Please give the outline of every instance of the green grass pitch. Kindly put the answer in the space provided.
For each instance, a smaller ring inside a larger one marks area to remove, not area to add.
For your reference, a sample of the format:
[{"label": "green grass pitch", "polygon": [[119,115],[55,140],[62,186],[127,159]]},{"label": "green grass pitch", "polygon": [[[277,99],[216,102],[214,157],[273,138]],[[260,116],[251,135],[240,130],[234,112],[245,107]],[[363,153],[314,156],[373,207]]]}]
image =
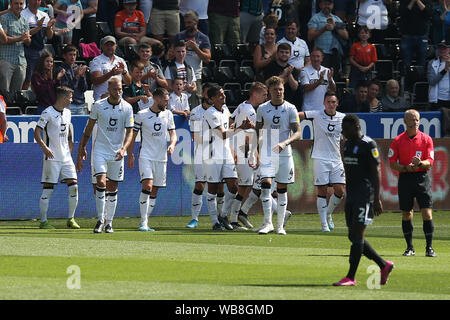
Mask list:
[{"label": "green grass pitch", "polygon": [[[425,243],[420,213],[416,213],[414,221],[414,241],[416,257],[402,257],[405,247],[399,213],[386,212],[375,218],[374,224],[368,227],[365,237],[385,259],[394,261],[395,267],[386,286],[377,289],[374,272],[368,273],[373,262],[363,256],[358,270],[356,287],[332,287],[332,283],[341,279],[348,271],[349,242],[342,212],[334,215],[336,229],[326,234],[321,232],[318,214],[305,214],[293,215],[286,228],[288,234],[284,236],[274,234],[260,235],[250,232],[212,232],[209,216],[201,216],[198,229],[192,230],[184,228],[191,217],[150,217],[149,222],[156,232],[137,232],[139,218],[121,218],[114,221],[115,234],[92,234],[96,219],[76,219],[83,229],[79,230],[65,230],[66,220],[49,220],[57,228],[53,230],[39,230],[37,221],[0,221],[0,299],[83,299],[222,300],[322,300],[334,299],[357,300],[361,299],[402,300],[406,299],[423,300],[450,300],[450,212],[434,212],[435,233],[433,246],[438,256],[434,258],[425,257]],[[262,222],[262,215],[252,215],[250,219],[256,227]]]}]

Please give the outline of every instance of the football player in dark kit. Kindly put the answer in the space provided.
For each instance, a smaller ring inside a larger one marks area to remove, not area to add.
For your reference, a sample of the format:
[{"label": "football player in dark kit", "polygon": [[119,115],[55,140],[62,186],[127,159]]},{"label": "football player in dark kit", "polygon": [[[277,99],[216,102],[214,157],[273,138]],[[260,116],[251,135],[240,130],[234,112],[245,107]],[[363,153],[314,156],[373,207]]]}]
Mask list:
[{"label": "football player in dark kit", "polygon": [[348,237],[352,244],[351,246],[349,259],[350,267],[347,276],[332,285],[337,286],[356,286],[355,276],[359,263],[360,259],[363,254],[368,258],[374,261],[381,269],[380,285],[386,284],[389,274],[394,267],[394,262],[382,259],[364,237],[366,226],[372,223],[374,215],[379,215],[383,210],[380,195],[380,173],[379,169],[380,161],[379,154],[376,143],[370,137],[362,135],[359,123],[359,118],[353,114],[347,114],[342,121],[342,133],[346,139],[344,147],[343,160],[346,178],[347,194],[345,206],[345,216],[348,229]]}]

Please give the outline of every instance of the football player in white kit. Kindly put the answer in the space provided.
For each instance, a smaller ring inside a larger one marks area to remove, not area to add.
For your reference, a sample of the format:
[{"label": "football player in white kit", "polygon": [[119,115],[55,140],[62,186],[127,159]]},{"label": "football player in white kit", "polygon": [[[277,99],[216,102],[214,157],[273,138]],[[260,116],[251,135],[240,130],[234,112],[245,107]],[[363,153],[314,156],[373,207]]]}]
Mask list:
[{"label": "football player in white kit", "polygon": [[[68,185],[68,204],[69,208],[67,226],[68,228],[77,229],[81,227],[74,221],[74,215],[78,202],[78,193],[77,176],[74,163],[71,154],[73,147],[71,123],[71,113],[68,107],[72,101],[73,90],[67,87],[56,87],[56,101],[54,106],[50,106],[43,111],[37,123],[34,133],[34,137],[36,141],[42,148],[44,155],[42,177],[43,191],[39,201],[40,213],[40,228],[45,229],[53,229],[54,227],[48,223],[47,218],[50,197],[54,189],[54,185],[60,181]],[[43,130],[46,143],[42,138],[41,133]]]},{"label": "football player in white kit", "polygon": [[231,208],[235,199],[238,187],[237,182],[237,174],[229,138],[241,130],[248,129],[255,126],[247,118],[239,128],[230,129],[230,113],[225,103],[226,96],[222,88],[216,85],[208,89],[208,96],[214,104],[206,110],[202,124],[203,146],[203,165],[205,168],[206,180],[208,184],[207,204],[209,213],[213,223],[213,230],[223,230],[221,223],[229,230],[233,230],[228,221],[226,208],[218,217],[217,204],[217,196],[219,185],[224,179],[227,185],[228,193],[226,197],[224,206]]},{"label": "football player in white kit", "polygon": [[[202,157],[202,145],[203,141],[202,132],[202,124],[205,112],[212,104],[207,95],[207,91],[212,85],[209,83],[205,83],[202,87],[203,92],[202,95],[202,103],[191,110],[189,123],[192,139],[194,146],[194,156],[193,163],[195,183],[191,201],[191,221],[185,226],[188,228],[197,228],[198,224],[199,216],[203,202],[203,196],[206,180]],[[218,190],[218,193],[223,191]]]},{"label": "football player in white kit", "polygon": [[261,189],[261,197],[264,216],[264,222],[265,226],[259,230],[259,234],[266,234],[273,231],[272,216],[271,185],[274,178],[277,183],[278,202],[277,220],[278,224],[276,232],[285,236],[286,232],[283,227],[287,204],[288,200],[287,195],[287,185],[295,182],[294,163],[290,144],[296,140],[301,139],[300,123],[297,111],[294,105],[284,100],[284,82],[280,77],[272,76],[266,82],[271,100],[259,106],[257,112],[256,129],[258,137],[260,161]]},{"label": "football player in white kit", "polygon": [[[329,91],[325,93],[324,102],[325,109],[299,112],[299,119],[305,119],[312,120],[313,124],[313,136],[314,142],[311,157],[313,159],[314,185],[317,186],[317,207],[321,222],[323,232],[329,232],[335,227],[332,218],[332,213],[342,200],[345,189],[345,173],[341,157],[340,146],[342,127],[342,120],[345,114],[336,111],[338,104],[338,100],[334,92]],[[331,196],[327,206],[327,199],[328,187],[331,183],[335,193]]]},{"label": "football player in white kit", "polygon": [[[93,105],[89,119],[80,142],[77,160],[77,170],[81,172],[83,168],[83,161],[87,158],[86,145],[92,133],[93,126],[97,123],[97,135],[95,139],[92,155],[95,175],[97,179],[97,188],[95,196],[98,221],[94,229],[94,233],[101,233],[104,226],[106,234],[114,232],[112,228],[112,222],[117,204],[117,196],[118,182],[123,181],[124,175],[124,157],[132,137],[132,130],[134,126],[133,117],[133,111],[131,105],[121,98],[122,90],[122,83],[120,79],[113,78],[108,81],[108,87],[109,97],[96,101]],[[109,200],[115,206],[111,206],[105,221],[105,192],[109,193]]]},{"label": "football player in white kit", "polygon": [[[130,169],[133,169],[134,163],[134,158],[133,151],[137,134],[141,131],[141,145],[139,153],[139,163],[140,181],[142,185],[142,190],[139,197],[141,219],[139,231],[156,231],[148,226],[148,218],[151,214],[155,206],[158,189],[166,187],[166,178],[168,155],[173,153],[177,139],[173,115],[171,111],[166,109],[169,102],[169,94],[167,90],[163,88],[157,88],[153,93],[153,105],[136,113],[132,140],[128,149],[128,157],[127,164]],[[167,133],[169,133],[170,139],[170,143],[167,147]]]},{"label": "football player in white kit", "polygon": [[[247,227],[242,227],[238,221],[238,217],[242,201],[245,196],[254,183],[254,179],[257,173],[257,157],[256,152],[250,152],[257,150],[256,134],[253,128],[240,132],[233,137],[233,148],[236,154],[237,161],[236,166],[238,177],[238,192],[235,198],[235,205],[231,209],[231,224],[234,230],[247,230],[247,228],[252,228],[247,216],[242,214],[239,220]],[[262,82],[253,82],[249,89],[250,96],[248,100],[243,102],[236,108],[231,117],[234,121],[235,126],[239,127],[246,119],[250,120],[252,123],[256,123],[256,108],[267,100],[267,88]]]}]

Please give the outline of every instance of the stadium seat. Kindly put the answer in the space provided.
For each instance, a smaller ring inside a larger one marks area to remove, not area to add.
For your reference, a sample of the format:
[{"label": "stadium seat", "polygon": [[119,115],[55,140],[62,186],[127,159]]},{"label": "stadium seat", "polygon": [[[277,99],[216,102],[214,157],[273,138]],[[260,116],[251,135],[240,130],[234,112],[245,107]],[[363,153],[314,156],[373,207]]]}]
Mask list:
[{"label": "stadium seat", "polygon": [[219,67],[229,67],[232,71],[234,76],[235,75],[236,75],[238,71],[239,65],[239,63],[235,60],[224,59],[219,62]]},{"label": "stadium seat", "polygon": [[25,114],[28,115],[36,115],[37,113],[37,106],[27,106],[25,110]]},{"label": "stadium seat", "polygon": [[108,35],[113,35],[113,33],[110,28],[107,22],[105,22],[97,21],[96,23],[98,38],[100,39]]},{"label": "stadium seat", "polygon": [[417,82],[413,84],[413,89],[411,103],[414,107],[418,107],[422,109],[427,107],[429,104],[429,95],[428,97],[429,86],[428,82]]},{"label": "stadium seat", "polygon": [[375,64],[374,70],[376,79],[380,81],[386,81],[392,79],[396,79],[397,77],[396,73],[394,70],[394,65],[392,60],[378,60]]},{"label": "stadium seat", "polygon": [[235,100],[233,100],[233,102],[237,102],[239,103],[235,104],[236,106],[242,102],[241,99],[241,84],[239,83],[226,83],[223,85],[223,89],[226,90],[230,90],[233,94]]},{"label": "stadium seat", "polygon": [[240,67],[239,69],[238,78],[241,84],[243,84],[254,81],[255,75],[252,67],[246,66],[244,67]]},{"label": "stadium seat", "polygon": [[228,59],[232,59],[234,58],[231,51],[230,50],[226,44],[215,44],[212,49],[212,59],[216,60],[217,61]]},{"label": "stadium seat", "polygon": [[252,59],[252,53],[248,43],[244,43],[246,44],[238,44],[234,51],[234,57],[238,60],[248,59]]},{"label": "stadium seat", "polygon": [[56,57],[56,53],[54,48],[52,44],[47,44],[49,43],[45,44],[44,45],[44,50],[45,50],[51,53],[53,57]]},{"label": "stadium seat", "polygon": [[229,106],[233,106],[235,107],[240,104],[239,97],[238,97],[234,94],[232,90],[224,90],[224,92],[226,96],[226,105]]},{"label": "stadium seat", "polygon": [[242,61],[241,59],[240,66],[249,66],[253,68],[254,66],[253,60],[249,59],[243,59]]},{"label": "stadium seat", "polygon": [[388,56],[386,52],[386,46],[385,48],[384,44],[378,43],[376,44],[372,44],[375,46],[377,54],[377,59],[379,60],[383,60],[388,58]]},{"label": "stadium seat", "polygon": [[413,87],[416,82],[426,82],[427,80],[425,69],[423,66],[412,65],[406,68],[404,90],[408,91],[412,91]]},{"label": "stadium seat", "polygon": [[24,113],[26,109],[26,107],[31,106],[35,106],[37,105],[36,101],[36,97],[31,89],[27,89],[29,90],[18,90],[14,95],[14,100],[12,104],[12,105],[18,107],[22,110],[22,113]]},{"label": "stadium seat", "polygon": [[385,38],[384,40],[385,54],[386,54],[384,59],[388,60],[392,60],[395,62],[399,60],[401,56],[400,49],[400,45],[401,39],[399,38]]},{"label": "stadium seat", "polygon": [[243,87],[244,90],[249,90],[252,84],[252,82],[246,82]]},{"label": "stadium seat", "polygon": [[9,115],[22,115],[22,111],[20,107],[18,106],[8,106],[6,109],[6,114]]},{"label": "stadium seat", "polygon": [[214,77],[217,82],[222,85],[225,83],[229,82],[233,82],[235,81],[235,77],[233,72],[230,67],[226,66],[222,67],[218,67],[216,71],[215,77]]},{"label": "stadium seat", "polygon": [[214,77],[212,72],[211,71],[208,67],[202,67],[202,81],[205,82],[212,82],[214,81]]},{"label": "stadium seat", "polygon": [[241,90],[240,93],[241,99],[240,97],[241,102],[248,100],[250,96],[249,90]]}]

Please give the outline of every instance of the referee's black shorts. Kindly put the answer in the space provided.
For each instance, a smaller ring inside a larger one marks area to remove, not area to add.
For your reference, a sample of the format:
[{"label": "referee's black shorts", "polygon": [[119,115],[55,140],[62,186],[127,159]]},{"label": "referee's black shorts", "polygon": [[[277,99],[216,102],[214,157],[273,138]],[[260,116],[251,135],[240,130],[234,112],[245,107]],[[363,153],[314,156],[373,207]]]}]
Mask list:
[{"label": "referee's black shorts", "polygon": [[419,171],[421,172],[405,173],[400,173],[398,183],[398,193],[400,210],[405,211],[409,211],[413,209],[414,203],[414,198],[416,199],[420,209],[427,208],[432,208],[431,180],[431,179],[427,171]]}]

